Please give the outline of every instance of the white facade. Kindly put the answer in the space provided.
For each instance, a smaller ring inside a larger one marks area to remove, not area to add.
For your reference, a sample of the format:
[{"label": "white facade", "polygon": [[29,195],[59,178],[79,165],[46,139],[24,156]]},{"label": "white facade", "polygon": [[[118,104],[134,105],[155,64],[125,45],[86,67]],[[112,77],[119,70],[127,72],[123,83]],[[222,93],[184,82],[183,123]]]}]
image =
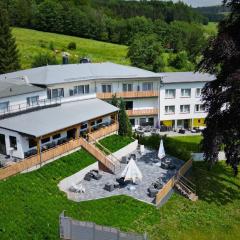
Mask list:
[{"label": "white facade", "polygon": [[[200,93],[205,84],[204,82],[190,82],[188,83],[167,83],[162,86],[160,90],[160,121],[173,121],[172,125],[175,128],[179,128],[184,127],[183,120],[190,120],[189,128],[190,127],[199,119],[204,119],[207,115],[206,111],[203,109],[201,97]],[[195,125],[201,126],[203,122],[201,121],[200,123]],[[187,94],[190,90],[190,96]],[[171,110],[174,105],[174,111]],[[172,92],[175,92],[174,96],[173,96]]]}]

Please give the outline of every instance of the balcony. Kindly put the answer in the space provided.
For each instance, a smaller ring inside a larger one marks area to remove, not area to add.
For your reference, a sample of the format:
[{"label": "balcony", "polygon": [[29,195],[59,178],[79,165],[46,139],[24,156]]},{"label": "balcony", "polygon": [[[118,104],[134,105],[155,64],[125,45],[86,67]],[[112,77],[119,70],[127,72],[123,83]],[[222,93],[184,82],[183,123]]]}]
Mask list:
[{"label": "balcony", "polygon": [[54,106],[62,104],[61,103],[61,98],[57,98],[53,99],[45,99],[39,100],[36,104],[30,105],[28,105],[26,101],[26,103],[17,104],[8,106],[8,108],[6,109],[0,110],[0,119],[6,118],[11,116],[16,115],[27,112],[35,111],[36,110]]},{"label": "balcony", "polygon": [[97,98],[104,99],[111,99],[114,94],[116,94],[116,97],[119,98],[144,98],[157,97],[159,96],[159,92],[157,91],[132,91],[128,92],[119,92],[115,93],[111,92],[107,93],[97,93]]},{"label": "balcony", "polygon": [[[0,168],[0,180],[4,179],[8,177],[31,168],[37,165],[42,165],[43,163],[53,159],[56,159],[61,156],[69,153],[82,147],[83,147],[91,153],[100,161],[108,167],[114,170],[114,166],[110,165],[113,163],[107,161],[106,157],[101,154],[94,149],[92,145],[81,137],[77,138],[71,139],[57,145],[48,149],[43,150],[39,153],[40,150],[35,154],[24,159],[19,159],[16,161],[10,160],[4,167]],[[90,133],[89,134],[91,138],[97,139],[112,133],[116,132],[118,129],[118,122],[117,122],[101,128],[97,130]]]},{"label": "balcony", "polygon": [[147,116],[154,115],[158,115],[158,110],[157,108],[154,108],[150,109],[142,109],[130,110],[126,110],[126,111],[129,117],[130,116]]}]

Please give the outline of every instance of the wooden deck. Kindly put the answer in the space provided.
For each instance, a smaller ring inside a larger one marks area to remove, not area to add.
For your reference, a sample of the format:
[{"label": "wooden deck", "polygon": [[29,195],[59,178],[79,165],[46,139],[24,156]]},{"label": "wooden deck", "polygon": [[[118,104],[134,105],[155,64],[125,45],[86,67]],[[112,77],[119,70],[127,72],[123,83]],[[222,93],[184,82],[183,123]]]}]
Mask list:
[{"label": "wooden deck", "polygon": [[[77,138],[68,142],[42,152],[42,153],[24,159],[19,162],[14,162],[10,165],[2,168],[0,168],[0,180],[4,179],[11,176],[38,165],[41,166],[41,164],[47,161],[60,157],[64,154],[68,153],[77,149],[83,147],[98,160],[109,169],[114,172],[115,170],[115,163],[109,159],[100,151],[91,144],[86,141],[85,139],[81,138]],[[110,125],[91,133],[96,139],[117,131],[118,129],[118,123],[114,123]]]}]

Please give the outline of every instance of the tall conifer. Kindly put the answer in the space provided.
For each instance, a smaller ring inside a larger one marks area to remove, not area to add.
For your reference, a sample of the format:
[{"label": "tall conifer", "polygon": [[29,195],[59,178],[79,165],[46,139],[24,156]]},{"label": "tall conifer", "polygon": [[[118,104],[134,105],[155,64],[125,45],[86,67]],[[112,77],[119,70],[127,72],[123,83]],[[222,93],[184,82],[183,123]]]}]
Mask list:
[{"label": "tall conifer", "polygon": [[15,40],[12,35],[11,32],[11,28],[10,30],[8,15],[6,10],[1,8],[1,6],[0,7],[1,9],[0,14],[0,74],[2,74],[14,71],[19,69],[20,67],[18,51],[16,45]]}]

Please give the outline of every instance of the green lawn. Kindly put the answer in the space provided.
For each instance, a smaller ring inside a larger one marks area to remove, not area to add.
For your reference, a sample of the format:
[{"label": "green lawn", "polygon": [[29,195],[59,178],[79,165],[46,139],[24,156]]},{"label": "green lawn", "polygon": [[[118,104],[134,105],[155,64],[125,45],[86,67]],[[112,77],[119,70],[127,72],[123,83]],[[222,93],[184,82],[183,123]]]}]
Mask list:
[{"label": "green lawn", "polygon": [[109,226],[118,227],[124,231],[147,232],[151,240],[235,240],[239,238],[240,210],[240,177],[234,178],[231,169],[222,162],[215,166],[211,172],[208,172],[205,163],[195,163],[191,177],[197,186],[197,192],[200,200],[194,203],[175,193],[168,202],[162,207],[159,210],[152,206],[125,196],[120,196],[80,203],[76,203],[68,200],[64,194],[58,190],[57,185],[60,180],[76,172],[95,161],[89,154],[82,150],[77,152],[46,165],[40,169],[30,173],[18,175],[10,178],[5,181],[0,181],[0,190],[1,194],[0,203],[0,240],[16,239],[17,240],[58,239],[58,217],[62,210],[66,210],[68,215],[74,218],[86,221],[90,221]]},{"label": "green lawn", "polygon": [[[124,147],[130,143],[133,142],[134,139],[130,137],[123,137],[119,135],[114,134],[114,135],[109,136],[100,140],[100,144],[106,148],[112,153]],[[101,150],[101,146],[98,145],[98,146]]]},{"label": "green lawn", "polygon": [[[78,59],[85,56],[89,57],[93,62],[100,62],[109,61],[122,64],[130,64],[130,60],[126,58],[127,50],[126,46],[108,43],[87,39],[69,36],[58,34],[50,33],[27,29],[19,28],[13,28],[13,34],[16,39],[18,47],[21,57],[21,62],[22,68],[30,68],[33,60],[34,56],[40,53],[53,53],[49,46],[52,41],[54,48],[58,50],[57,58],[60,63],[61,61],[61,51],[67,51],[71,54],[70,59]],[[73,51],[68,50],[67,47],[70,42],[75,42],[77,45],[77,49]]]}]

